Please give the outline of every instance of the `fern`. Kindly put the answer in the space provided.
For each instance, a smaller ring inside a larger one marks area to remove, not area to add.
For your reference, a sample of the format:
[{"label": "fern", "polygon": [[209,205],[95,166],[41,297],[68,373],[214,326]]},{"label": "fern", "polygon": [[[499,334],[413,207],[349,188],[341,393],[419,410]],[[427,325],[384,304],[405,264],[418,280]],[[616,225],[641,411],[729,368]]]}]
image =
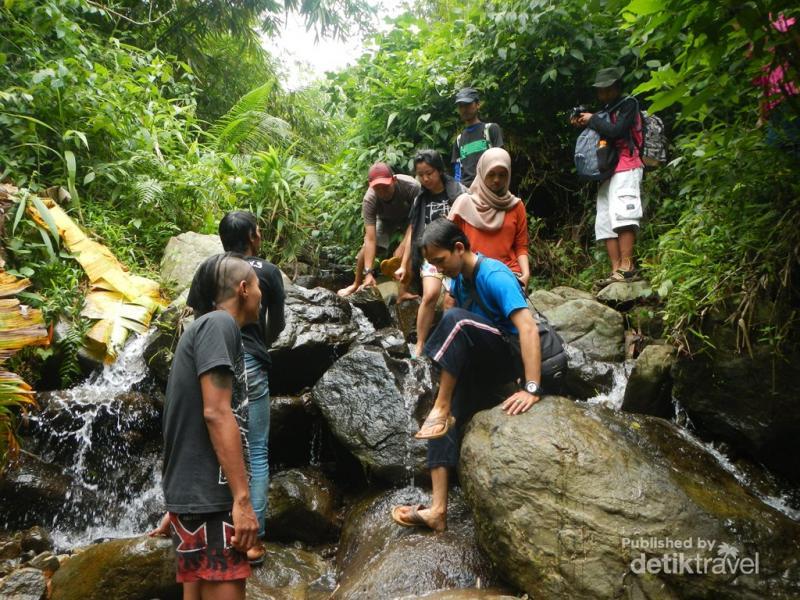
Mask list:
[{"label": "fern", "polygon": [[275,86],[275,80],[270,81],[244,95],[234,106],[211,127],[209,134],[216,148],[222,151],[250,153],[272,146],[285,146],[291,143],[293,135],[291,125],[284,120],[268,113],[266,108]]},{"label": "fern", "polygon": [[79,379],[81,375],[81,369],[79,359],[79,353],[83,345],[84,339],[89,327],[89,322],[79,318],[71,324],[66,332],[58,342],[57,345],[61,355],[61,363],[59,367],[59,375],[61,387],[67,387]]},{"label": "fern", "polygon": [[160,182],[148,176],[140,178],[133,184],[133,190],[140,205],[150,205],[157,204],[160,199],[164,196],[164,190]]}]

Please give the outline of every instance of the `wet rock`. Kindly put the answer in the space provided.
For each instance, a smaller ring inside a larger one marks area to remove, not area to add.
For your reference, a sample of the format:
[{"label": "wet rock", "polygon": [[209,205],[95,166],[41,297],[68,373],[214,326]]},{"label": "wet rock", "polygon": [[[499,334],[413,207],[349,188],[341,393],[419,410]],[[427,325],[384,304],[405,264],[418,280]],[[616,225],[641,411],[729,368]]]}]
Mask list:
[{"label": "wet rock", "polygon": [[411,354],[408,345],[402,332],[398,329],[388,327],[376,331],[372,334],[365,337],[360,340],[363,345],[374,346],[381,348],[391,356],[397,358],[410,358]]},{"label": "wet rock", "polygon": [[[264,566],[254,569],[247,585],[247,600],[307,600],[311,588],[324,589],[332,580],[332,566],[318,554],[300,549],[267,542]],[[320,597],[326,598],[331,594],[329,589],[326,594]]]},{"label": "wet rock", "polygon": [[52,578],[51,600],[106,600],[110,598],[124,598],[128,600],[150,600],[155,597],[164,600],[177,599],[181,597],[180,587],[175,582],[176,561],[171,541],[167,539],[142,537],[117,540],[91,546],[66,560]]},{"label": "wet rock", "polygon": [[208,257],[224,252],[219,236],[215,235],[208,235],[192,232],[185,232],[170,239],[165,249],[160,268],[161,280],[164,285],[173,289],[178,294],[189,287],[197,267]]},{"label": "wet rock", "polygon": [[319,412],[311,402],[310,393],[297,396],[270,396],[270,407],[269,456],[270,464],[288,467],[296,467],[308,464],[316,420],[320,418]]},{"label": "wet rock", "polygon": [[478,580],[487,585],[492,585],[494,580],[489,564],[474,542],[474,526],[459,492],[453,489],[450,496],[448,530],[441,534],[398,526],[390,518],[391,507],[398,504],[430,503],[429,495],[416,488],[407,488],[388,492],[363,500],[352,507],[347,516],[337,556],[337,564],[340,574],[340,586],[333,598],[337,600],[368,598],[393,598],[426,593],[449,588],[474,588]]},{"label": "wet rock", "polygon": [[354,293],[347,297],[347,301],[356,307],[362,310],[364,314],[377,330],[392,325],[392,320],[389,311],[381,293],[376,287],[371,287]]},{"label": "wet rock", "polygon": [[613,384],[613,367],[608,363],[597,361],[589,361],[581,350],[567,343],[566,348],[568,362],[564,382],[564,392],[576,398],[585,400],[610,391]]},{"label": "wet rock", "polygon": [[269,539],[284,541],[301,541],[313,544],[334,540],[338,534],[339,526],[336,510],[336,493],[333,485],[320,471],[310,468],[282,471],[270,478],[269,503],[265,528]]},{"label": "wet rock", "polygon": [[700,434],[707,439],[729,443],[738,451],[765,464],[775,471],[796,482],[800,480],[800,446],[797,442],[797,433],[800,429],[800,403],[796,402],[800,381],[800,352],[788,352],[779,356],[766,346],[752,345],[752,353],[736,351],[735,329],[720,325],[710,332],[715,349],[710,348],[693,358],[681,357],[672,370],[674,396],[686,411]]},{"label": "wet rock", "polygon": [[622,410],[665,418],[671,417],[674,412],[671,399],[672,383],[670,372],[675,360],[675,349],[669,345],[652,344],[645,347],[636,362],[626,387],[622,406]]},{"label": "wet rock", "polygon": [[399,294],[399,286],[396,281],[390,280],[378,284],[377,288],[381,295],[385,304],[388,306],[396,303],[397,298]]},{"label": "wet rock", "polygon": [[0,560],[15,559],[21,555],[22,551],[19,534],[0,534]]},{"label": "wet rock", "polygon": [[23,552],[28,551],[32,551],[38,554],[47,551],[53,550],[53,541],[48,531],[39,526],[34,526],[20,534],[20,546]]},{"label": "wet rock", "polygon": [[46,590],[46,582],[44,574],[41,570],[33,568],[22,568],[12,572],[0,581],[0,598],[11,600],[43,600]]},{"label": "wet rock", "polygon": [[60,564],[58,557],[50,552],[42,552],[28,562],[27,566],[52,573],[59,569]]},{"label": "wet rock", "polygon": [[[564,398],[546,397],[523,415],[510,418],[498,409],[478,413],[469,425],[462,449],[460,471],[465,493],[475,518],[479,543],[510,582],[534,597],[594,598],[788,598],[800,595],[800,524],[757,499],[727,472],[706,449],[665,420],[580,405]],[[632,548],[626,541],[651,540],[713,540],[716,548],[699,550],[697,542],[684,555],[720,561],[736,552],[739,559],[759,557],[760,573],[738,571],[736,575],[708,572],[700,577],[662,571],[642,574],[638,561],[672,556],[673,550]]]},{"label": "wet rock", "polygon": [[176,299],[163,311],[159,314],[153,322],[156,330],[151,336],[143,352],[144,359],[151,373],[162,386],[166,387],[175,349],[182,333],[194,319],[192,310],[186,306],[186,301],[188,289]]},{"label": "wet rock", "polygon": [[3,508],[2,519],[6,526],[16,528],[29,526],[33,524],[48,521],[67,503],[72,485],[72,478],[63,472],[62,467],[40,459],[24,452],[0,477],[0,504]]},{"label": "wet rock", "polygon": [[312,391],[313,402],[319,408],[335,436],[361,463],[366,470],[384,479],[392,481],[408,481],[410,476],[423,470],[426,444],[413,439],[412,434],[418,430],[418,408],[422,403],[430,400],[432,393],[431,367],[427,361],[395,360],[376,348],[358,345],[335,363],[322,377]]},{"label": "wet rock", "polygon": [[619,310],[626,310],[638,302],[654,297],[655,293],[650,287],[649,283],[645,281],[637,281],[633,282],[615,282],[603,288],[596,296],[597,300],[613,307]]},{"label": "wet rock", "polygon": [[273,363],[270,381],[271,391],[276,394],[292,394],[313,385],[338,357],[344,354],[349,346],[364,333],[354,319],[354,309],[349,303],[332,292],[321,288],[309,290],[295,286],[287,286],[285,303],[286,327],[272,346],[270,353]]},{"label": "wet rock", "polygon": [[419,299],[414,299],[395,304],[394,309],[395,319],[399,330],[403,332],[406,340],[410,342],[416,339],[416,321],[420,303]]},{"label": "wet rock", "polygon": [[624,359],[624,332],[622,315],[613,309],[593,300],[578,298],[566,302],[549,310],[543,311],[544,315],[557,330],[563,339],[585,353],[587,357],[593,360],[610,361],[618,361]]},{"label": "wet rock", "polygon": [[443,590],[419,595],[403,596],[393,600],[517,600],[518,596],[503,591],[498,589],[458,589],[454,590]]}]

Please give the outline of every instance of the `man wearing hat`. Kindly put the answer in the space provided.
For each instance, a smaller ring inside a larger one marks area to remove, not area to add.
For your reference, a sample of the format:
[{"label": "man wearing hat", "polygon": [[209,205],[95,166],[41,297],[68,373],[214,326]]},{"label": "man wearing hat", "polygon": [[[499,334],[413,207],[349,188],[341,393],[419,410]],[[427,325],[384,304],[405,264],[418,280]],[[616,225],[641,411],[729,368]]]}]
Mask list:
[{"label": "man wearing hat", "polygon": [[640,189],[644,165],[640,158],[640,149],[643,143],[642,122],[637,100],[631,96],[623,96],[621,79],[625,69],[617,67],[599,69],[593,84],[604,111],[609,114],[609,119],[593,113],[581,113],[573,122],[576,126],[593,128],[605,139],[613,142],[617,147],[619,158],[612,177],[604,181],[598,189],[595,235],[597,241],[604,241],[611,264],[611,273],[609,277],[596,283],[602,286],[618,281],[631,281],[639,277],[632,257],[640,220],[643,214]]},{"label": "man wearing hat", "polygon": [[503,146],[502,130],[498,124],[481,122],[478,115],[480,104],[480,98],[477,90],[470,87],[460,89],[455,99],[460,118],[465,124],[463,131],[459,134],[453,147],[452,160],[454,167],[454,178],[462,183],[465,187],[469,188],[475,178],[478,160],[485,151],[490,148]]},{"label": "man wearing hat", "polygon": [[[373,267],[376,256],[379,251],[382,256],[388,255],[392,236],[397,233],[404,235],[408,227],[410,210],[414,200],[421,190],[419,182],[414,178],[403,174],[395,175],[390,166],[382,162],[377,162],[370,167],[368,174],[368,188],[363,198],[362,211],[365,228],[364,242],[357,256],[357,265],[353,284],[336,292],[343,297],[348,296],[362,287],[374,286],[376,282]],[[399,268],[405,243],[399,243],[394,251],[394,270]],[[406,295],[402,289],[400,299],[405,299]]]}]

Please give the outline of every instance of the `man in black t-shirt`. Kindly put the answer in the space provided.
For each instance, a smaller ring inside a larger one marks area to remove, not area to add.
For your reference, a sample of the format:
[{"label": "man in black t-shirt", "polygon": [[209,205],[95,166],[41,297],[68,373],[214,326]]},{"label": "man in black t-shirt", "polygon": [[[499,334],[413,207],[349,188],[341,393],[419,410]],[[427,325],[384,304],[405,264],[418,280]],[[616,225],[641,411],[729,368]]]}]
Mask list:
[{"label": "man in black t-shirt", "polygon": [[495,123],[484,123],[480,121],[478,114],[480,107],[480,101],[478,91],[470,87],[459,90],[455,100],[458,108],[459,115],[465,126],[464,130],[459,134],[454,145],[452,155],[452,161],[454,168],[454,178],[465,186],[469,188],[475,178],[478,161],[483,152],[492,147],[503,147],[502,131],[499,125]]},{"label": "man in black t-shirt", "polygon": [[[224,249],[228,252],[236,252],[243,255],[258,277],[262,298],[258,322],[242,327],[242,335],[249,401],[249,423],[248,436],[251,472],[250,487],[252,503],[259,522],[259,537],[263,538],[269,486],[268,443],[270,416],[268,371],[272,365],[268,350],[285,326],[284,305],[285,294],[281,272],[274,264],[260,257],[261,237],[255,214],[245,211],[232,211],[225,215],[219,225],[219,233]],[[248,558],[252,564],[261,564],[265,552],[263,545],[248,550]]]},{"label": "man in black t-shirt", "polygon": [[171,530],[177,558],[177,581],[184,584],[184,597],[245,599],[246,578],[251,574],[246,552],[257,543],[258,522],[250,500],[247,470],[248,401],[241,328],[258,322],[261,297],[258,279],[249,264],[240,258],[226,254],[213,256],[202,263],[194,276],[187,303],[195,312],[196,319],[182,335],[176,348],[168,382],[163,418],[164,456],[162,484],[168,514],[152,535],[165,535]]}]

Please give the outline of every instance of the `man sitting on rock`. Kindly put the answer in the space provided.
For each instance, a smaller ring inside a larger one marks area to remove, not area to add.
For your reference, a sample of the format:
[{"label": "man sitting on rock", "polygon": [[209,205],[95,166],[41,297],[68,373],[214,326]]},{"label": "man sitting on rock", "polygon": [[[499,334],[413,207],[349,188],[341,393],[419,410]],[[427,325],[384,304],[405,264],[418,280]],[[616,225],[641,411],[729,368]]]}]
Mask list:
[{"label": "man sitting on rock", "polygon": [[433,506],[395,506],[391,515],[399,525],[427,527],[438,532],[446,529],[448,486],[448,468],[457,466],[461,438],[467,423],[476,412],[493,407],[501,401],[503,411],[512,416],[524,413],[541,398],[543,386],[554,387],[550,381],[542,383],[540,342],[537,326],[515,275],[502,262],[473,253],[468,239],[458,226],[446,219],[439,219],[426,226],[421,242],[425,259],[454,281],[450,290],[457,307],[447,311],[425,345],[424,353],[442,368],[438,393],[433,408],[415,437],[428,440],[428,465],[431,471]]},{"label": "man sitting on rock", "polygon": [[164,460],[162,485],[168,513],[152,535],[166,535],[170,529],[177,556],[177,581],[184,584],[184,600],[245,599],[246,579],[252,572],[245,552],[257,544],[258,521],[251,503],[247,470],[247,395],[241,327],[258,323],[261,298],[258,278],[250,265],[237,256],[221,254],[210,258],[200,265],[194,277],[187,302],[194,309],[196,319],[183,333],[176,348],[168,382],[163,418]]},{"label": "man sitting on rock", "polygon": [[[421,188],[420,183],[414,178],[403,174],[395,175],[390,166],[385,163],[379,162],[372,165],[368,173],[369,187],[363,198],[362,212],[365,229],[364,243],[357,256],[357,263],[354,283],[338,291],[339,296],[348,296],[360,289],[376,285],[375,273],[373,267],[377,252],[384,256],[388,255],[393,235],[406,233],[409,222],[409,213],[415,198],[420,194]],[[400,266],[403,252],[407,244],[404,237],[402,242],[397,245],[393,253],[394,269],[390,269],[390,276]],[[413,296],[404,291],[405,286],[401,285],[398,301],[409,299]]]},{"label": "man sitting on rock", "polygon": [[[248,397],[248,439],[251,474],[250,484],[251,500],[259,522],[259,537],[263,538],[264,534],[269,484],[268,445],[270,414],[268,371],[272,365],[268,350],[285,326],[284,303],[285,294],[281,272],[275,265],[259,256],[261,248],[261,237],[256,216],[248,211],[231,211],[224,216],[219,225],[219,234],[225,251],[240,253],[251,266],[258,278],[262,299],[258,323],[246,325],[241,330],[244,352]],[[253,565],[262,564],[265,551],[262,544],[248,550],[248,558]]]}]

